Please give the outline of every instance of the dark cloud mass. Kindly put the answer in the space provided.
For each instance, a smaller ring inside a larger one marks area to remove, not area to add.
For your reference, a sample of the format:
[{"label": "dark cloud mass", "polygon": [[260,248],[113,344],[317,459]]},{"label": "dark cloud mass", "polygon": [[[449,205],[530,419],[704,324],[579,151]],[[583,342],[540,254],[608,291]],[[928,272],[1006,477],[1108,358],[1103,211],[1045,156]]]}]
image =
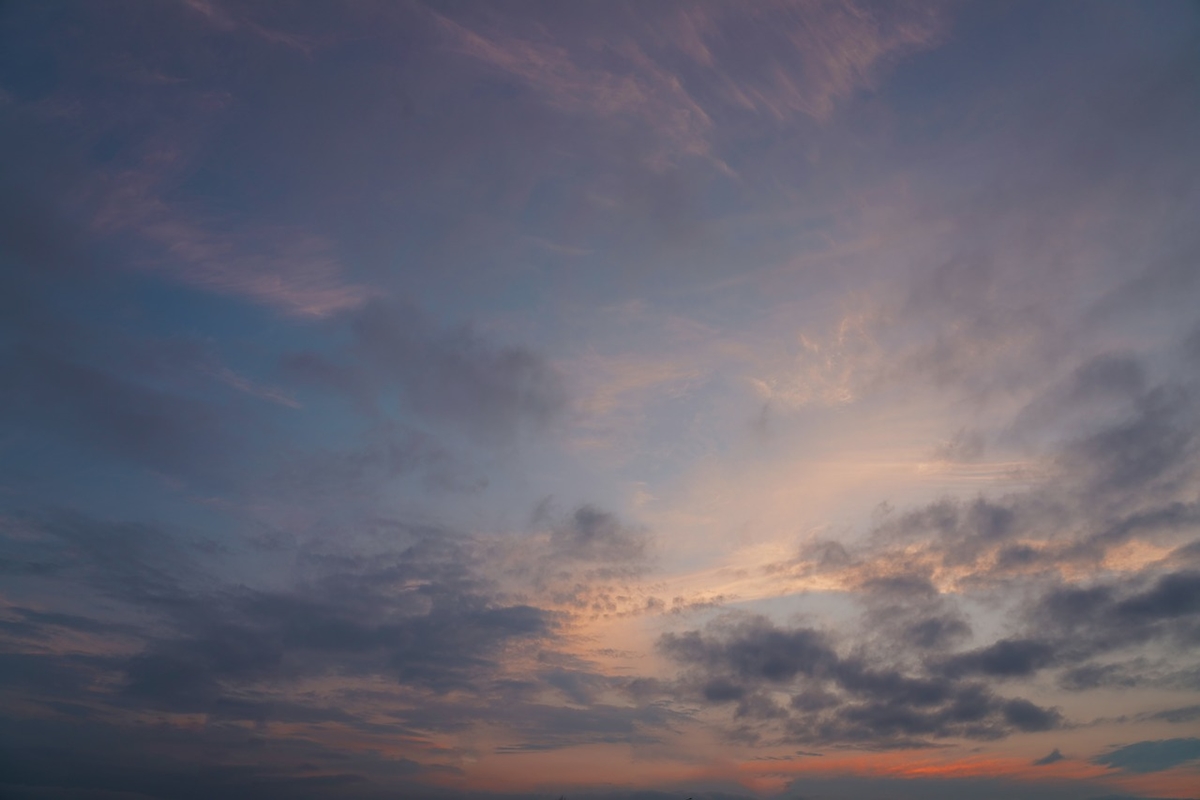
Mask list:
[{"label": "dark cloud mass", "polygon": [[1189,722],[1196,719],[1200,719],[1200,705],[1196,705],[1187,707],[1177,708],[1155,713],[1150,716],[1156,719],[1162,719],[1169,722],[1180,723]]},{"label": "dark cloud mass", "polygon": [[[650,741],[678,715],[663,706],[606,705],[595,698],[619,686],[580,662],[570,669],[537,668],[554,658],[561,613],[509,600],[482,571],[482,544],[449,531],[412,527],[393,531],[405,545],[364,559],[298,552],[289,554],[308,562],[310,577],[285,589],[263,590],[225,584],[195,570],[201,561],[218,569],[223,556],[198,545],[187,549],[164,530],[75,518],[25,523],[26,535],[4,540],[10,573],[70,580],[122,608],[135,610],[143,623],[111,623],[85,612],[70,614],[9,607],[3,630],[10,650],[0,663],[0,692],[39,710],[39,727],[7,726],[0,732],[22,765],[9,773],[17,779],[71,787],[73,779],[132,792],[145,785],[168,796],[191,796],[202,789],[185,788],[189,754],[205,750],[231,760],[228,774],[208,773],[198,785],[235,796],[326,790],[337,783],[368,788],[398,765],[348,761],[317,739],[298,738],[287,747],[298,750],[273,765],[233,768],[237,752],[248,743],[240,726],[334,726],[382,744],[395,737],[414,742],[487,720],[525,737],[517,750],[557,748],[592,742]],[[171,736],[155,745],[168,758],[157,777],[139,770],[129,750],[109,760],[99,742],[80,742],[71,757],[78,778],[48,777],[43,735],[58,739],[64,726],[133,743],[156,736],[145,718],[198,714],[208,721],[201,729],[171,728]],[[95,657],[56,652],[54,644],[65,631],[121,643],[117,650]],[[586,506],[571,519],[620,531],[622,525],[607,513]],[[537,696],[546,689],[559,689],[589,708],[572,710],[542,703]],[[342,765],[324,781],[305,775],[304,760]],[[434,757],[431,765],[408,760],[410,775],[456,769]],[[306,691],[302,687],[336,679],[330,691]],[[270,547],[262,554],[276,560],[287,552]],[[588,561],[592,554],[576,551],[571,558]]]},{"label": "dark cloud mass", "polygon": [[1192,738],[1179,738],[1175,739],[1139,742],[1117,748],[1093,760],[1097,763],[1131,772],[1140,773],[1154,772],[1168,769],[1182,763],[1200,758],[1200,739]]},{"label": "dark cloud mass", "polygon": [[[1187,551],[1195,543],[1194,481],[1199,465],[1190,434],[1195,422],[1189,383],[1148,386],[1141,362],[1126,357],[1093,359],[1075,372],[1075,393],[1116,392],[1122,401],[1091,427],[1062,442],[1055,469],[1027,490],[971,500],[945,499],[898,514],[890,514],[854,548],[830,541],[806,546],[797,561],[771,567],[796,574],[836,576],[857,588],[866,608],[860,633],[843,632],[838,638],[812,628],[781,628],[764,620],[719,623],[709,631],[664,635],[661,649],[694,674],[680,685],[688,693],[698,684],[709,703],[741,702],[735,717],[750,713],[743,700],[761,690],[795,693],[791,708],[801,713],[786,727],[787,735],[808,743],[828,740],[914,743],[952,736],[987,739],[1013,731],[1049,730],[1064,724],[1062,713],[1005,693],[1048,674],[1069,691],[1146,686],[1195,690],[1195,677],[1186,667],[1200,643],[1197,573],[1167,553]],[[934,577],[1007,606],[1007,635],[971,647],[972,628],[962,617],[961,602],[933,584]],[[1131,546],[1154,547],[1159,556],[1136,569],[1113,569],[1114,555]],[[760,734],[780,736],[783,729],[764,722]],[[1066,579],[1079,568],[1087,575]]]},{"label": "dark cloud mass", "polygon": [[[929,671],[907,674],[890,666],[886,657],[865,654],[839,655],[829,635],[810,628],[779,628],[765,619],[733,616],[716,622],[708,630],[664,635],[658,644],[662,651],[686,669],[678,690],[687,694],[697,690],[708,703],[738,702],[736,716],[757,719],[792,741],[808,743],[864,743],[874,746],[920,746],[928,741],[954,736],[990,740],[1012,731],[1043,731],[1061,725],[1061,716],[1056,710],[1043,708],[1021,698],[1007,699],[995,695],[985,684]],[[792,693],[790,712],[762,693]]]},{"label": "dark cloud mass", "polygon": [[314,352],[288,355],[283,366],[296,377],[342,391],[357,401],[377,406],[386,402],[388,392],[398,391],[402,401],[420,416],[447,423],[487,442],[505,441],[523,430],[539,430],[562,416],[568,403],[563,376],[542,356],[522,347],[496,347],[468,327],[440,331],[425,315],[412,306],[373,301],[353,318],[351,364],[331,361]]},{"label": "dark cloud mass", "polygon": [[550,539],[552,548],[566,558],[588,561],[611,562],[628,562],[640,560],[646,553],[646,538],[643,532],[629,529],[613,515],[588,505],[579,508],[555,528]]}]

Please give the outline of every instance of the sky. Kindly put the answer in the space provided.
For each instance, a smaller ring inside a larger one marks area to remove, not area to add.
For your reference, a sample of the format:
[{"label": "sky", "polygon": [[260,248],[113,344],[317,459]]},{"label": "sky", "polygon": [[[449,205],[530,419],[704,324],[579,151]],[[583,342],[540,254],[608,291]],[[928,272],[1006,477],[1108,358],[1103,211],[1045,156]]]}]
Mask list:
[{"label": "sky", "polygon": [[0,796],[20,800],[480,798],[484,800],[807,800],[1197,798],[1200,784],[1200,6],[1190,2],[503,2],[178,0],[0,2]]}]

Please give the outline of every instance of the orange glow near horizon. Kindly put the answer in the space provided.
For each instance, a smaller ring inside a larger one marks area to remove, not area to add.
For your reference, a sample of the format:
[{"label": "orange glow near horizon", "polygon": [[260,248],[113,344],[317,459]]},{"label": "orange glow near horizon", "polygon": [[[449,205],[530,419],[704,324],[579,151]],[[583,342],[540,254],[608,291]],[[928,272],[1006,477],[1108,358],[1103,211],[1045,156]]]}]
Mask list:
[{"label": "orange glow near horizon", "polygon": [[1104,787],[1168,798],[1193,798],[1200,781],[1200,769],[1182,767],[1151,774],[1129,774],[1085,761],[1070,759],[1036,767],[1029,758],[985,756],[942,756],[923,750],[864,753],[836,753],[785,760],[738,760],[723,758],[681,760],[639,760],[626,745],[590,745],[550,752],[498,754],[481,758],[465,781],[449,778],[443,782],[471,789],[501,791],[561,790],[572,787],[674,786],[713,781],[734,784],[761,795],[778,792],[806,776],[823,779],[961,780],[986,779],[1035,784],[1061,784],[1085,781]]}]

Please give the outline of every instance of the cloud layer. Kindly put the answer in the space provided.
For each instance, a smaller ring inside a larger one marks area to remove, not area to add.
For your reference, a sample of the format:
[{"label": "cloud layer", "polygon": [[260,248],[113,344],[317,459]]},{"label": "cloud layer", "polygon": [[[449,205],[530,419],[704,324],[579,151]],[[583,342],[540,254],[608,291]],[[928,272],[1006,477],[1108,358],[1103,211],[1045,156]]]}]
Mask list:
[{"label": "cloud layer", "polygon": [[1199,17],[1190,3],[1098,3],[1083,17],[1066,7],[985,4],[813,2],[523,5],[346,3],[305,6],[190,0],[186,2],[0,6],[0,145],[13,155],[0,166],[0,442],[0,795],[18,797],[765,797],[1189,798],[1200,781],[1200,493],[1200,272]]}]

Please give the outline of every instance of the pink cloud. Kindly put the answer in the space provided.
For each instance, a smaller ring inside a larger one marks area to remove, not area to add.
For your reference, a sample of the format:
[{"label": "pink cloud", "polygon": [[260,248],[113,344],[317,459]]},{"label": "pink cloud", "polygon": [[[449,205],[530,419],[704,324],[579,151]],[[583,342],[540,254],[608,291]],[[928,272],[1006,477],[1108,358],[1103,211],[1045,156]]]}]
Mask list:
[{"label": "pink cloud", "polygon": [[623,70],[581,66],[577,61],[580,54],[560,45],[498,34],[487,37],[440,15],[435,15],[437,22],[452,38],[457,48],[466,54],[524,80],[552,105],[567,111],[608,116],[626,115],[646,119],[655,130],[669,139],[684,152],[698,156],[707,153],[707,132],[713,123],[703,109],[693,101],[676,77],[659,66],[631,40],[611,44],[611,52],[619,55]]},{"label": "pink cloud", "polygon": [[360,306],[370,296],[366,287],[345,281],[344,270],[331,243],[322,237],[289,227],[261,228],[253,230],[215,230],[170,205],[156,192],[160,178],[155,169],[122,173],[110,182],[92,225],[102,233],[133,233],[160,250],[146,268],[195,287],[223,295],[238,296],[297,317],[323,317]]},{"label": "pink cloud", "polygon": [[801,113],[823,122],[833,114],[838,104],[871,85],[884,67],[907,54],[935,45],[945,26],[938,7],[900,5],[869,9],[849,0],[839,3],[759,3],[748,6],[700,5],[642,7],[643,22],[609,38],[572,36],[570,31],[533,29],[514,32],[499,24],[482,31],[435,13],[434,18],[461,52],[522,80],[551,105],[570,112],[641,119],[678,152],[709,157],[715,118],[735,110],[784,120]]}]

